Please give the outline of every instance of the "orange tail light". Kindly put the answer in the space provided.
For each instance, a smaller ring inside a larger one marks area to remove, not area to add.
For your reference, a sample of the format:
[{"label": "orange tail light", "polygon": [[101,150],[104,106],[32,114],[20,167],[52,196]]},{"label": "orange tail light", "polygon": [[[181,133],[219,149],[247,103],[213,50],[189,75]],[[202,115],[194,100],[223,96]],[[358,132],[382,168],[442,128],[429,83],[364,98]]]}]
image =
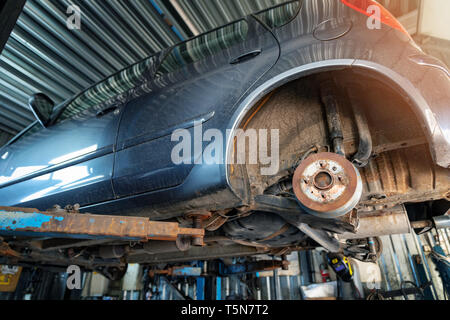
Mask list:
[{"label": "orange tail light", "polygon": [[[396,18],[385,8],[380,4],[375,1],[371,0],[341,0],[342,3],[347,6],[369,17],[372,17],[378,20],[382,23],[400,31],[408,35],[409,37],[409,33],[406,30]],[[379,7],[380,11],[380,17],[373,16],[372,12],[368,10],[370,6],[375,6]]]}]

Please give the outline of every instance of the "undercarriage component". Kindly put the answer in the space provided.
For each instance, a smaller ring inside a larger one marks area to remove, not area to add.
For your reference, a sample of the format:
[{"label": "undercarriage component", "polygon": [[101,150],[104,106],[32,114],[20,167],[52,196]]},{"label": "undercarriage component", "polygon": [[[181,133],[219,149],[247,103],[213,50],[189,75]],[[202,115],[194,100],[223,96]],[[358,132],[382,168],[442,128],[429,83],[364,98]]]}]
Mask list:
[{"label": "undercarriage component", "polygon": [[360,170],[364,188],[362,197],[359,206],[368,208],[370,207],[375,208],[380,205],[387,205],[403,203],[415,203],[433,200],[446,199],[450,189],[450,171],[434,164],[427,150],[427,146],[424,144],[404,149],[394,150],[378,154],[375,158],[370,161],[368,165]]},{"label": "undercarriage component", "polygon": [[125,267],[130,258],[141,253],[150,254],[187,251],[191,245],[191,237],[196,236],[203,239],[205,229],[195,228],[184,228],[173,222],[156,222],[144,217],[110,216],[83,214],[61,210],[42,212],[35,209],[0,207],[0,234],[5,237],[5,247],[11,250],[0,250],[0,256],[9,264],[37,261],[41,264],[63,265],[74,264],[100,272],[110,279],[119,279],[126,271]]},{"label": "undercarriage component", "polygon": [[17,258],[20,257],[20,253],[10,248],[10,247],[8,244],[8,243],[2,241],[2,239],[0,236],[0,256],[4,256],[15,257]]},{"label": "undercarriage component", "polygon": [[214,243],[212,242],[224,244],[234,243],[239,244],[245,246],[268,249],[270,248],[268,245],[252,241],[239,240],[239,239],[229,237],[225,236],[213,236],[209,237],[205,237],[204,240],[205,243]]},{"label": "undercarriage component", "polygon": [[325,249],[330,252],[339,252],[341,249],[338,241],[326,231],[314,229],[304,223],[301,223],[298,227],[301,231],[307,235],[312,239],[315,241]]},{"label": "undercarriage component", "polygon": [[411,203],[405,204],[409,219],[411,223],[411,226],[416,234],[420,234],[425,233],[429,231],[433,228],[440,229],[450,227],[449,222],[450,206],[450,202],[444,198],[440,200],[415,203]]},{"label": "undercarriage component", "polygon": [[252,207],[255,211],[270,212],[275,213],[285,221],[295,226],[301,223],[305,223],[314,228],[326,230],[336,233],[353,232],[355,227],[350,223],[341,219],[327,218],[322,218],[317,216],[311,215],[306,212],[298,205],[297,201],[287,198],[268,195],[255,196],[255,203]]},{"label": "undercarriage component", "polygon": [[120,266],[100,267],[95,270],[100,273],[104,276],[110,280],[115,281],[122,279],[126,273],[128,266],[128,264],[124,264],[126,265]]},{"label": "undercarriage component", "polygon": [[345,156],[344,144],[344,138],[342,130],[342,126],[339,114],[337,98],[337,94],[333,80],[327,80],[321,84],[321,99],[324,105],[328,127],[328,129],[332,143],[334,152],[340,155]]},{"label": "undercarriage component", "polygon": [[273,247],[290,244],[303,241],[307,236],[315,241],[327,250],[331,252],[340,252],[340,247],[339,243],[335,238],[329,234],[329,231],[338,233],[355,231],[352,225],[344,221],[336,219],[327,219],[314,216],[308,214],[301,209],[294,200],[270,195],[257,196],[253,208],[261,211],[256,211],[251,215],[226,224],[224,227],[225,232],[230,236],[234,238],[241,237],[247,240],[256,241],[261,244],[266,244]]},{"label": "undercarriage component", "polygon": [[380,256],[383,248],[381,239],[378,237],[368,237],[370,238],[358,239],[348,239],[346,242],[346,248],[345,250],[346,254],[357,260],[365,262],[376,262]]},{"label": "undercarriage component", "polygon": [[376,257],[377,252],[375,242],[375,237],[369,237],[367,238],[369,250],[371,256],[375,255]]},{"label": "undercarriage component", "polygon": [[191,249],[190,239],[187,239],[179,237],[176,242],[160,241],[151,241],[144,244],[142,250],[149,254],[153,254],[164,253],[184,251]]},{"label": "undercarriage component", "polygon": [[[187,218],[191,218],[193,222],[193,228],[200,229],[202,228],[202,221],[209,219],[211,217],[211,213],[209,212],[204,212],[206,213],[202,213],[190,214],[186,215]],[[192,238],[192,244],[197,246],[201,246],[204,244],[203,241],[203,236],[201,235],[193,235]]]},{"label": "undercarriage component", "polygon": [[450,228],[450,215],[448,214],[446,214],[446,215],[434,217],[433,220],[434,225],[436,229],[439,229]]},{"label": "undercarriage component", "polygon": [[356,233],[345,233],[338,235],[338,238],[343,239],[356,239],[386,235],[410,233],[411,227],[405,207],[400,205],[395,207],[371,212],[359,212],[359,227]]},{"label": "undercarriage component", "polygon": [[180,252],[166,253],[155,255],[148,255],[144,254],[136,255],[133,259],[133,263],[146,263],[150,265],[165,263],[170,263],[200,260],[206,260],[215,259],[219,257],[223,258],[232,257],[250,256],[268,253],[270,250],[263,248],[252,247],[235,244],[231,245],[224,245],[219,244],[215,245],[200,247],[195,246],[185,252]]},{"label": "undercarriage component", "polygon": [[364,110],[360,105],[361,102],[359,97],[355,93],[356,88],[352,89],[354,90],[347,89],[347,91],[352,109],[356,126],[357,126],[358,135],[359,139],[358,151],[352,158],[352,162],[358,167],[363,167],[367,165],[369,161],[372,154],[372,140],[369,128],[368,123]]},{"label": "undercarriage component", "polygon": [[450,228],[450,215],[447,214],[445,215],[433,217],[431,220],[427,220],[413,221],[411,223],[411,227],[414,229],[429,229],[433,228],[440,229]]},{"label": "undercarriage component", "polygon": [[432,228],[433,226],[433,221],[431,220],[421,220],[419,221],[414,221],[410,222],[412,228],[415,229],[426,229],[428,230]]},{"label": "undercarriage component", "polygon": [[99,247],[97,255],[102,258],[105,259],[120,258],[127,254],[130,250],[129,246],[121,245],[111,245],[109,246],[103,246]]},{"label": "undercarriage component", "polygon": [[325,218],[332,218],[341,216],[352,210],[357,204],[361,197],[362,191],[362,182],[358,171],[352,164],[352,163],[343,157],[334,153],[323,152],[323,153],[314,154],[302,161],[295,171],[292,182],[295,195],[301,207],[310,214]]},{"label": "undercarriage component", "polygon": [[241,218],[227,223],[224,226],[224,230],[229,238],[234,241],[241,240],[245,241],[248,243],[255,243],[266,246],[274,247],[278,247],[301,241],[305,239],[304,234],[276,214],[268,212],[253,212],[250,216]]},{"label": "undercarriage component", "polygon": [[225,215],[230,211],[222,211],[224,212],[217,211],[207,220],[202,224],[207,231],[214,231],[219,229],[225,223],[229,220],[229,217]]}]

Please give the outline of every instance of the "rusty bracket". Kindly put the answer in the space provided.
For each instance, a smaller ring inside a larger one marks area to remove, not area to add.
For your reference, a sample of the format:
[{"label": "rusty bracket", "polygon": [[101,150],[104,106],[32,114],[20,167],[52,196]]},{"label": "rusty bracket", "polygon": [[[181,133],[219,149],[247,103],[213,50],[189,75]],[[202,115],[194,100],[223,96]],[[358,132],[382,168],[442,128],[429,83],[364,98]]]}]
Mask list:
[{"label": "rusty bracket", "polygon": [[20,253],[10,248],[10,247],[7,242],[0,241],[0,256],[7,256],[11,257],[20,258],[21,257]]},{"label": "rusty bracket", "polygon": [[[185,214],[186,218],[191,218],[193,221],[193,226],[194,228],[203,229],[203,227],[204,221],[208,220],[211,216],[211,212],[205,211],[207,212],[197,212]],[[199,246],[203,246],[204,244],[203,240],[203,236],[192,235],[192,245]]]},{"label": "rusty bracket", "polygon": [[342,216],[337,218],[338,219],[352,226],[354,228],[350,232],[356,233],[359,228],[360,224],[358,213],[357,209],[352,209],[351,211],[346,214]]},{"label": "rusty bracket", "polygon": [[184,235],[203,239],[204,234],[204,230],[200,228],[181,228],[177,222],[169,222],[151,221],[147,218],[143,217],[115,216],[105,215],[81,214],[66,213],[64,212],[40,211],[36,209],[8,207],[0,207],[0,235],[34,237],[39,236],[61,238],[88,239],[109,238],[113,239],[141,241],[154,240],[162,240],[175,241],[178,235]]}]

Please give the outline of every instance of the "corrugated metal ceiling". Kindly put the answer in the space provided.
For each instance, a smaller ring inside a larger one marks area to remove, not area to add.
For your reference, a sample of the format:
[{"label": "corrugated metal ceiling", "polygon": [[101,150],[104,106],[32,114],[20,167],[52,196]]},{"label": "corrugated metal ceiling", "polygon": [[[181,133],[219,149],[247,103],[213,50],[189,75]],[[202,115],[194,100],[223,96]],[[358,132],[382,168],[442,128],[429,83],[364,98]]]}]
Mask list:
[{"label": "corrugated metal ceiling", "polygon": [[[35,120],[27,105],[28,98],[33,93],[42,92],[48,95],[57,103],[62,101],[121,69],[154,53],[194,35],[204,32],[251,13],[287,1],[281,0],[139,0],[28,0],[0,57],[0,131],[13,135]],[[69,16],[67,10],[70,5],[77,5],[81,10],[81,30],[69,30],[66,25],[66,21]]]}]

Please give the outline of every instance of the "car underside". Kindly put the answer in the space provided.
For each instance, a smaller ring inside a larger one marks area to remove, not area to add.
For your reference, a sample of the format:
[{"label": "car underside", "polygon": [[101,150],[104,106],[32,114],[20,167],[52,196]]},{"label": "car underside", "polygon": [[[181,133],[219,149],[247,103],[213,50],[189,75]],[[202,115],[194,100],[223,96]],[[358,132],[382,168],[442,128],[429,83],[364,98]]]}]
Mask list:
[{"label": "car underside", "polygon": [[[35,263],[49,267],[62,267],[73,264],[101,272],[111,278],[117,278],[124,274],[127,263],[138,263],[150,265],[172,264],[177,262],[255,255],[264,253],[282,257],[292,251],[305,250],[321,246],[332,252],[341,252],[363,261],[375,261],[382,247],[376,237],[383,235],[425,231],[437,225],[449,208],[450,192],[450,170],[437,165],[430,152],[429,141],[424,127],[407,100],[388,84],[373,76],[349,68],[340,70],[318,73],[292,81],[268,93],[256,104],[239,126],[245,132],[250,129],[279,129],[279,170],[274,175],[261,175],[261,163],[228,164],[229,182],[234,193],[242,199],[241,205],[229,207],[222,203],[223,210],[216,210],[220,198],[210,195],[210,203],[203,201],[201,206],[194,209],[186,207],[183,213],[164,220],[147,212],[145,217],[163,222],[177,223],[179,227],[205,230],[203,236],[191,236],[179,233],[175,238],[144,241],[105,237],[82,239],[51,237],[3,237],[2,251],[11,253],[1,258],[3,262],[25,265]],[[54,207],[48,212],[81,215],[76,203],[65,208]],[[245,149],[247,160],[250,148]]]}]

